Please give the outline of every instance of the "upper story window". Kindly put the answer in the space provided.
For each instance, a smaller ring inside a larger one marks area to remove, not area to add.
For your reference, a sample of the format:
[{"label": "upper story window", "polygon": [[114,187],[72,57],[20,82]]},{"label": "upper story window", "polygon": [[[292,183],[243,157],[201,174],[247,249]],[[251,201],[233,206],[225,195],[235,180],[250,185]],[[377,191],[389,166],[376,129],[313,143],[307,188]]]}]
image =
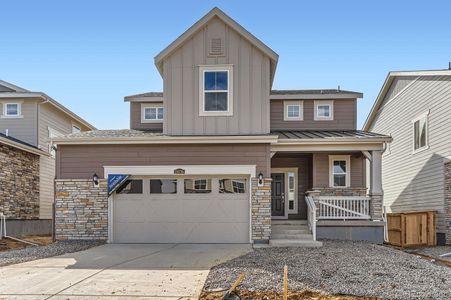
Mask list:
[{"label": "upper story window", "polygon": [[298,121],[303,120],[303,101],[284,101],[284,120],[287,121]]},{"label": "upper story window", "polygon": [[142,105],[142,120],[141,118],[142,123],[161,122],[162,122],[163,118],[163,112],[164,112],[162,104],[144,104],[146,105]]},{"label": "upper story window", "polygon": [[202,116],[229,116],[233,115],[232,79],[232,66],[230,65],[225,66],[219,65],[213,66],[200,66],[200,109],[199,114]]},{"label": "upper story window", "polygon": [[333,120],[334,118],[333,103],[333,101],[314,101],[314,120]]},{"label": "upper story window", "polygon": [[72,125],[72,133],[80,133],[81,131],[80,127],[76,126],[77,125]]},{"label": "upper story window", "polygon": [[350,155],[330,155],[329,158],[329,183],[330,187],[350,187]]},{"label": "upper story window", "polygon": [[428,147],[428,112],[427,112],[418,117],[412,121],[413,123],[413,136],[414,152],[427,149]]},{"label": "upper story window", "polygon": [[4,103],[3,106],[3,112],[2,117],[7,118],[18,118],[22,117],[21,112],[21,103]]}]

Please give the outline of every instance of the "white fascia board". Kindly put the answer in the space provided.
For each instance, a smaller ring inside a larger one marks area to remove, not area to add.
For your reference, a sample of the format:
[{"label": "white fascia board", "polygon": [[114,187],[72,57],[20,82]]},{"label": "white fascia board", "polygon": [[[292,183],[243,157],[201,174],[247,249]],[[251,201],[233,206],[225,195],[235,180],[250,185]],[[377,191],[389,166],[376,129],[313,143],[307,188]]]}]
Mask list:
[{"label": "white fascia board", "polygon": [[382,151],[384,148],[384,143],[330,143],[328,144],[281,144],[271,145],[271,152],[295,152],[299,151],[310,152],[314,151],[317,152],[345,151],[367,151],[378,150]]},{"label": "white fascia board", "polygon": [[142,176],[181,176],[173,173],[175,169],[181,169],[185,170],[185,174],[182,175],[222,175],[248,175],[252,177],[256,177],[256,165],[165,165],[157,166],[104,166],[104,175],[107,179],[109,174],[124,174]]},{"label": "white fascia board", "polygon": [[330,94],[324,93],[326,94],[298,94],[276,95],[270,95],[270,99],[273,100],[318,100],[325,99],[329,100],[334,99],[332,100],[339,99],[356,99],[363,98],[363,94],[346,93],[346,94]]}]

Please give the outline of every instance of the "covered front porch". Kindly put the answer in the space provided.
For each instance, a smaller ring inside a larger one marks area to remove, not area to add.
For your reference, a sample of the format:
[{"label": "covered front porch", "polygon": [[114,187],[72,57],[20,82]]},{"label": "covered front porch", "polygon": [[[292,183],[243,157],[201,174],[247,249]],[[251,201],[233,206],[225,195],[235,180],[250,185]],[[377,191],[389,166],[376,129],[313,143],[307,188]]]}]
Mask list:
[{"label": "covered front porch", "polygon": [[390,141],[389,137],[358,131],[278,131],[279,139],[277,144],[271,146],[271,209],[272,231],[270,243],[273,239],[297,237],[281,233],[288,233],[280,228],[292,231],[300,227],[306,228],[313,241],[322,238],[360,240],[366,240],[381,243],[384,237],[382,208],[383,194],[381,182],[381,161],[386,142]]}]

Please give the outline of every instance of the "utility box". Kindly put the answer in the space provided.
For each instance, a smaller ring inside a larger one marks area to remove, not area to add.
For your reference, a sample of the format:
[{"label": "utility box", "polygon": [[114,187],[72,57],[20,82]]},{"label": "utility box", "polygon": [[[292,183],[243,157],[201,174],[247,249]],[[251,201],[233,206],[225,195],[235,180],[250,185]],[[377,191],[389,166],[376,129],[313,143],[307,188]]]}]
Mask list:
[{"label": "utility box", "polygon": [[434,246],[436,245],[436,211],[423,211],[421,212],[414,212],[392,213],[387,214],[388,238],[389,244],[402,247]]}]

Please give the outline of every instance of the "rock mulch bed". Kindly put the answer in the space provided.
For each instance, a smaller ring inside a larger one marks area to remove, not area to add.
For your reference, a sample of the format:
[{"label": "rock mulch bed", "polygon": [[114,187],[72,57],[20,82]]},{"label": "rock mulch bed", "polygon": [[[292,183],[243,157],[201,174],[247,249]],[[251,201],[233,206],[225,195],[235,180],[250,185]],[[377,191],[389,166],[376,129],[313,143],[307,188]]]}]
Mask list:
[{"label": "rock mulch bed", "polygon": [[247,276],[240,286],[241,290],[252,292],[259,291],[265,291],[282,292],[283,265],[288,265],[289,291],[299,291],[308,289],[336,295],[350,295],[388,299],[451,299],[451,268],[433,264],[417,256],[389,247],[363,242],[339,241],[325,241],[322,248],[275,248],[257,249],[250,253],[214,267],[210,272],[204,287],[205,291],[228,289],[241,272],[246,272]]},{"label": "rock mulch bed", "polygon": [[406,252],[417,253],[421,254],[426,255],[433,258],[442,260],[447,261],[451,263],[451,256],[441,257],[439,256],[446,253],[451,253],[451,246],[437,246],[435,247],[429,247],[413,249],[407,249]]},{"label": "rock mulch bed", "polygon": [[79,240],[75,241],[58,241],[52,244],[43,246],[36,246],[28,247],[21,249],[16,249],[0,252],[0,267],[3,266],[25,262],[49,257],[61,255],[66,253],[70,253],[74,252],[81,251],[100,245],[104,243],[103,241],[88,241]]}]

